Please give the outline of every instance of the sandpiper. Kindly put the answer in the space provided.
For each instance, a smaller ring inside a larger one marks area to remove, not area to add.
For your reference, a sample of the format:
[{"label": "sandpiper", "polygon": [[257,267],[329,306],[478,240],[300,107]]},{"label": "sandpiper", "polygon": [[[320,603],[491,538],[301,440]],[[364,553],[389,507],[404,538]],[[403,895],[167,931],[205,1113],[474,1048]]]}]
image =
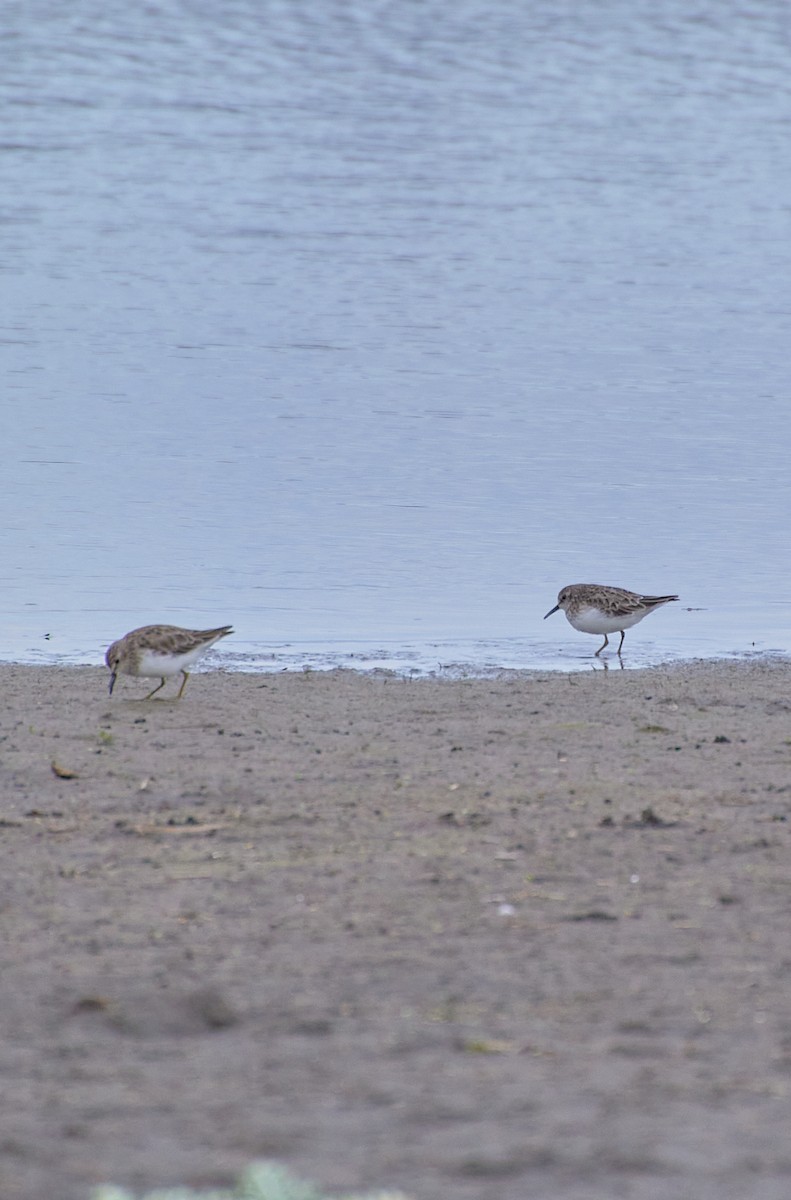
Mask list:
[{"label": "sandpiper", "polygon": [[160,683],[144,699],[149,699],[164,687],[167,677],[182,674],[183,680],[176,699],[182,698],[189,675],[189,670],[206,651],[218,640],[233,633],[232,626],[227,626],[206,630],[192,630],[170,625],[150,625],[133,630],[111,645],[106,653],[105,661],[111,672],[109,691],[111,695],[119,673],[135,676],[160,678]]},{"label": "sandpiper", "polygon": [[622,588],[595,584],[575,584],[566,586],[559,592],[557,604],[545,615],[545,619],[559,610],[563,610],[570,624],[579,631],[604,636],[604,642],[595,653],[598,657],[608,644],[608,633],[620,632],[621,637],[617,652],[621,654],[626,629],[635,625],[651,612],[660,606],[680,598],[675,595],[651,596],[639,594]]}]

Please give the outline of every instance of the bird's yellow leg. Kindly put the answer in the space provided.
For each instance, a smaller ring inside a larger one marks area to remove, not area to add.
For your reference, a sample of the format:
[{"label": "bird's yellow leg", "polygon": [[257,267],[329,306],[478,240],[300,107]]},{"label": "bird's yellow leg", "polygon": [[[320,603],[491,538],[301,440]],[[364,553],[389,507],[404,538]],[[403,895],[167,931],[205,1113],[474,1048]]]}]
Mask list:
[{"label": "bird's yellow leg", "polygon": [[182,671],[183,681],[180,689],[178,693],[176,698],[179,699],[181,698],[184,692],[190,674],[186,671]]},{"label": "bird's yellow leg", "polygon": [[159,685],[152,690],[143,700],[148,700],[160,690],[165,686],[166,681],[165,677],[162,677]]}]

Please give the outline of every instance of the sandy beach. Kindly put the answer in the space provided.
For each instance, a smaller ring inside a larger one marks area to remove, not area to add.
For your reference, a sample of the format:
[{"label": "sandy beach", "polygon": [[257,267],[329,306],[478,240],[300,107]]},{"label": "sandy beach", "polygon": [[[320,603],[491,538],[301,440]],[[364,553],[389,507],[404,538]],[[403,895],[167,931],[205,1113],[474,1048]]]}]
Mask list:
[{"label": "sandy beach", "polygon": [[443,681],[348,673],[195,674],[183,700],[140,701],[151,683],[123,678],[111,700],[100,668],[1,667],[2,881],[1,1064],[3,1107],[0,1195],[6,1200],[86,1200],[93,1185],[107,1180],[133,1187],[228,1184],[250,1160],[273,1157],[331,1192],[390,1186],[421,1200],[676,1200],[786,1200],[791,1191],[791,663],[754,662]]}]

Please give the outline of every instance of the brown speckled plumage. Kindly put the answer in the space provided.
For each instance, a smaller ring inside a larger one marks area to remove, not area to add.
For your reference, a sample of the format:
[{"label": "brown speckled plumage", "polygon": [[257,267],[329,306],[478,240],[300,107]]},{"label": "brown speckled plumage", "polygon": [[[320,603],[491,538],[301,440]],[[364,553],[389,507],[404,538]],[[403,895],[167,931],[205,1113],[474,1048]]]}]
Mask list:
[{"label": "brown speckled plumage", "polygon": [[570,624],[577,630],[594,634],[604,635],[604,642],[595,653],[599,655],[608,644],[608,633],[620,631],[621,637],[617,653],[621,653],[626,629],[636,624],[651,612],[660,606],[679,599],[678,595],[644,595],[618,587],[595,584],[576,584],[566,586],[559,592],[557,604],[545,615],[545,619],[557,611],[563,610]]},{"label": "brown speckled plumage", "polygon": [[206,630],[192,630],[170,625],[150,625],[133,630],[112,644],[106,652],[105,663],[111,671],[110,690],[111,695],[118,674],[160,678],[160,684],[144,698],[148,699],[164,686],[167,676],[181,673],[183,680],[177,699],[183,695],[189,673],[185,667],[191,666],[218,640],[234,632],[230,625]]}]

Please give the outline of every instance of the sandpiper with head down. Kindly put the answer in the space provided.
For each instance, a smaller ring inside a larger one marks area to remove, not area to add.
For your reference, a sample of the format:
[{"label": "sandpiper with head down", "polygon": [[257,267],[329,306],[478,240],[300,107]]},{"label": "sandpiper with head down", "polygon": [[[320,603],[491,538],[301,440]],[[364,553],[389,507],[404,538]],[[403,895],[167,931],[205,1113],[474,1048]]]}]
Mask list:
[{"label": "sandpiper with head down", "polygon": [[649,596],[616,587],[594,584],[576,584],[566,586],[559,592],[557,604],[545,615],[545,619],[559,610],[564,611],[569,623],[579,631],[604,636],[604,642],[594,654],[600,655],[608,644],[608,633],[620,632],[621,637],[617,652],[620,656],[626,630],[641,621],[646,615],[662,605],[680,598],[675,595]]},{"label": "sandpiper with head down", "polygon": [[194,630],[168,625],[150,625],[133,630],[111,645],[106,653],[105,661],[111,672],[109,691],[112,695],[118,673],[134,676],[160,678],[160,683],[144,699],[149,699],[165,685],[167,677],[181,674],[183,678],[177,699],[183,695],[189,675],[189,670],[206,651],[218,640],[233,633],[232,626],[227,626],[206,630]]}]

